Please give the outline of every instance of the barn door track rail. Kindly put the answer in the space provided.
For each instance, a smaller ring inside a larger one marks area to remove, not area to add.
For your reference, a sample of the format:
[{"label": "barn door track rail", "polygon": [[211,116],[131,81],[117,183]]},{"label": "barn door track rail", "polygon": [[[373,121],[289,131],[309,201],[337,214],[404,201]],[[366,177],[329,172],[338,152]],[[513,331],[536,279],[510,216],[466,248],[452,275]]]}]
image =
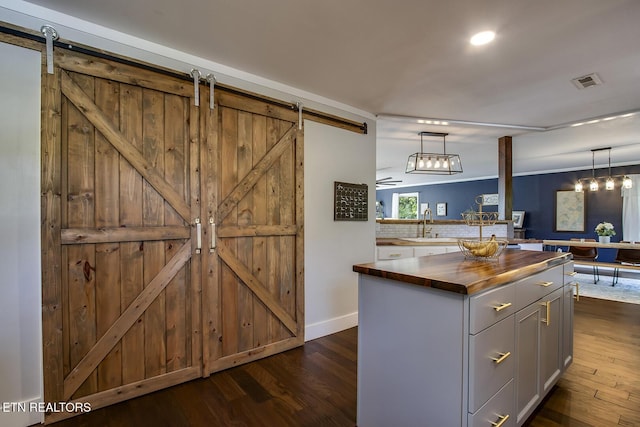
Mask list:
[{"label": "barn door track rail", "polygon": [[[6,34],[38,42],[47,45],[47,69],[49,73],[53,74],[53,48],[64,49],[127,65],[133,66],[183,80],[196,82],[191,70],[187,73],[171,70],[96,50],[86,46],[75,44],[67,40],[61,41],[57,31],[52,26],[46,25],[38,32],[12,27],[7,24],[0,24],[0,33]],[[364,134],[368,134],[368,126],[366,122],[358,122],[323,112],[305,108],[303,115],[307,119],[326,124],[354,132]],[[295,102],[288,103],[265,96],[241,90],[228,86],[219,84],[213,74],[207,74],[205,82],[211,85],[211,98],[214,84],[218,90],[247,97],[276,106],[286,108],[297,112],[301,111],[302,104]],[[195,96],[195,102],[199,103],[199,97]],[[213,109],[213,103],[210,99],[210,109]],[[51,60],[48,56],[51,51]],[[200,75],[197,80],[200,81]]]}]

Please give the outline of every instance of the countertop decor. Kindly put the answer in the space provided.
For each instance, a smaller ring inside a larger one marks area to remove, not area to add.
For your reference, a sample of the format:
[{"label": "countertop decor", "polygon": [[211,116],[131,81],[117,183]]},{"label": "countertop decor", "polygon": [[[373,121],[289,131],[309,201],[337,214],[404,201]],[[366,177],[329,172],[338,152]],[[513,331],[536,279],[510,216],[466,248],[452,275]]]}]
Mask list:
[{"label": "countertop decor", "polygon": [[595,231],[598,236],[615,236],[616,234],[613,224],[609,222],[601,222],[595,227]]},{"label": "countertop decor", "polygon": [[493,234],[490,239],[484,240],[482,230],[485,225],[490,226],[495,224],[498,218],[498,212],[483,212],[483,207],[484,195],[478,195],[475,201],[478,206],[478,211],[466,211],[461,214],[463,218],[468,226],[477,226],[479,231],[479,239],[460,239],[458,243],[461,250],[465,257],[481,260],[496,260],[508,244],[508,240],[498,239]]}]

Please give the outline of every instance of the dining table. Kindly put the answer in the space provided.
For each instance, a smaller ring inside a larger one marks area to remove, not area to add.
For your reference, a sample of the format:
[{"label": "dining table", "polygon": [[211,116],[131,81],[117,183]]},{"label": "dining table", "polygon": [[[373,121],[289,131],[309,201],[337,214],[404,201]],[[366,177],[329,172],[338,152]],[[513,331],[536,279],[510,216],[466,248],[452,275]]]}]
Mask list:
[{"label": "dining table", "polygon": [[568,240],[543,240],[543,245],[552,246],[563,246],[571,246],[592,247],[601,248],[624,249],[640,249],[640,242],[624,242],[626,243],[618,242],[602,243],[598,241]]}]

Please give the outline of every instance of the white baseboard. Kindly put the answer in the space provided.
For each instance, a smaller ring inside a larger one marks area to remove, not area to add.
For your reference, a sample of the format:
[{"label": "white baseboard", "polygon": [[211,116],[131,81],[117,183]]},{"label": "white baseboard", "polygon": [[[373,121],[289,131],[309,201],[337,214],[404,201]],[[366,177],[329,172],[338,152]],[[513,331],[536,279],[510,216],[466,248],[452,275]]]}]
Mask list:
[{"label": "white baseboard", "polygon": [[348,314],[319,322],[311,324],[305,325],[305,341],[309,341],[318,338],[345,330],[358,325],[358,312]]},{"label": "white baseboard", "polygon": [[31,411],[31,403],[36,404],[43,401],[41,397],[37,397],[19,402],[10,403],[2,402],[11,406],[5,407],[0,412],[0,424],[4,427],[23,427],[44,423],[44,412]]}]

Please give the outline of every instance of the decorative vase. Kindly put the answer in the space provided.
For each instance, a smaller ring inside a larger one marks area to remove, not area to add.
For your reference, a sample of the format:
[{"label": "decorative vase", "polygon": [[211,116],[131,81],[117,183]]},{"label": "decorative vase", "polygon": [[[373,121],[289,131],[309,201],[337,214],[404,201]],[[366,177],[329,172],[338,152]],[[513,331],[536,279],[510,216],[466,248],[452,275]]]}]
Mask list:
[{"label": "decorative vase", "polygon": [[610,236],[599,236],[599,242],[602,243],[610,243]]}]

